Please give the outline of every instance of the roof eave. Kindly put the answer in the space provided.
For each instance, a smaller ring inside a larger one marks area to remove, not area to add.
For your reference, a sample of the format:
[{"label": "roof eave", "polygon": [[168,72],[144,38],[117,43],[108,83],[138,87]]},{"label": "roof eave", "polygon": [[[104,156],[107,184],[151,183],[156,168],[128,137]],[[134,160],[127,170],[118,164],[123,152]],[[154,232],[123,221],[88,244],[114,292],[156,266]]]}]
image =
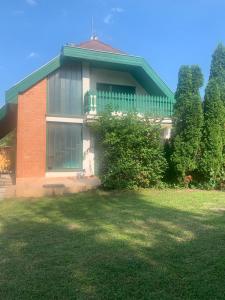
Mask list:
[{"label": "roof eave", "polygon": [[133,56],[121,53],[115,53],[111,52],[101,51],[79,48],[78,47],[64,46],[61,51],[61,54],[40,68],[29,75],[24,79],[16,84],[8,90],[7,90],[5,95],[6,103],[16,103],[17,101],[18,95],[28,89],[39,81],[41,80],[57,69],[62,65],[64,58],[70,58],[88,61],[103,62],[137,68],[141,68],[143,72],[145,72],[147,76],[153,80],[154,82],[165,95],[165,96],[174,98],[174,94],[164,82],[157,74],[148,64],[143,58],[137,56]]},{"label": "roof eave", "polygon": [[67,57],[87,60],[91,61],[106,62],[125,65],[142,68],[145,73],[149,76],[162,91],[165,95],[170,98],[174,98],[174,94],[167,85],[160,77],[150,66],[145,59],[139,56],[135,56],[131,55],[116,53],[100,51],[95,50],[85,49],[76,47],[64,46],[62,50],[63,57]]},{"label": "roof eave", "polygon": [[10,89],[6,91],[5,96],[6,103],[15,103],[17,102],[18,94],[23,92],[28,89],[39,81],[46,77],[47,75],[55,70],[60,67],[60,55],[59,55],[41,67],[30,74],[22,80],[17,83],[12,87]]}]

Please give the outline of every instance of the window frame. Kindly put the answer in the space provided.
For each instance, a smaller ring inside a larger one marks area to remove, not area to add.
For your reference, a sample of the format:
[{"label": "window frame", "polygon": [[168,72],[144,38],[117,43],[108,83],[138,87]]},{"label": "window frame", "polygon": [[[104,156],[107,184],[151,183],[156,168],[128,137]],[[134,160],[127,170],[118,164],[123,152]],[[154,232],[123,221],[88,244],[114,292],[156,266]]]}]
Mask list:
[{"label": "window frame", "polygon": [[[68,68],[69,66],[68,64],[64,64],[66,65],[60,67],[53,72],[48,75],[47,78],[47,90],[46,109],[46,115],[49,116],[57,117],[76,118],[82,118],[84,115],[84,104],[83,85],[83,72],[82,65],[80,62],[74,63],[80,66],[80,80],[81,84],[80,88],[81,102],[80,114],[76,114],[60,113],[54,113],[50,112],[49,107],[50,109],[50,103],[49,101],[50,97],[49,78],[54,74],[62,72],[63,67],[64,68]],[[61,84],[60,82],[60,86],[61,88]]]},{"label": "window frame", "polygon": [[[81,123],[72,123],[51,121],[47,121],[46,124],[46,172],[50,173],[53,172],[76,172],[83,171],[83,159],[84,161],[83,154],[83,124]],[[81,150],[80,148],[81,154],[80,152],[81,156],[80,166],[76,168],[55,168],[49,169],[48,166],[48,158],[49,154],[48,150],[48,141],[49,135],[48,128],[48,124],[56,124],[72,126],[79,126],[81,130]]]}]

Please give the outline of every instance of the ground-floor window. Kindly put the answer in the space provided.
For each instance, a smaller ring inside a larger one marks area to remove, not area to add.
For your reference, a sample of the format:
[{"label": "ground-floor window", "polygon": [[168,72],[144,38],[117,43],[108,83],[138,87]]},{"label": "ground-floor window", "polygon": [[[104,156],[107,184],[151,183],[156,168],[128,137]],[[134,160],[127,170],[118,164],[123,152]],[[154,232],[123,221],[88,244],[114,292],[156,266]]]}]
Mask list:
[{"label": "ground-floor window", "polygon": [[56,171],[78,169],[82,169],[82,164],[83,158],[82,151],[83,147],[82,130],[82,125],[78,124],[57,123],[49,122],[47,125],[47,170],[51,171]]}]

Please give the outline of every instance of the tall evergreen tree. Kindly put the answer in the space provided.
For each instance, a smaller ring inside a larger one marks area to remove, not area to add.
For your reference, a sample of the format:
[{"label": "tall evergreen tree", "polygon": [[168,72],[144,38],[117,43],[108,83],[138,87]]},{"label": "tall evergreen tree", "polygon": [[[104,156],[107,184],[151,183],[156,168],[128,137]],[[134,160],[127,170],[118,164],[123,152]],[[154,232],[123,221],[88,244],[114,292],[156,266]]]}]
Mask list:
[{"label": "tall evergreen tree", "polygon": [[220,43],[217,47],[212,56],[212,60],[211,65],[209,81],[211,79],[215,79],[217,82],[220,94],[220,98],[225,106],[225,47],[224,45]]},{"label": "tall evergreen tree", "polygon": [[225,171],[225,130],[225,47],[221,44],[219,44],[213,54],[212,59],[210,71],[209,81],[206,89],[204,105],[204,126],[203,130],[202,153],[202,157],[200,167],[204,180],[216,184],[221,181],[224,175],[223,174]]},{"label": "tall evergreen tree", "polygon": [[[220,99],[225,107],[225,47],[224,45],[220,43],[215,50],[212,56],[212,59],[210,71],[210,75],[209,80],[214,79],[216,82],[217,83],[220,95]],[[223,140],[223,151],[225,155],[225,131],[224,129]]]},{"label": "tall evergreen tree", "polygon": [[202,152],[202,156],[200,164],[200,168],[202,172],[203,178],[206,181],[211,182],[215,184],[220,181],[223,174],[224,162],[223,152],[224,140],[224,106],[220,94],[220,90],[218,82],[216,78],[211,78],[209,81],[206,89],[204,105],[204,126],[203,133]]},{"label": "tall evergreen tree", "polygon": [[174,125],[172,141],[173,153],[171,159],[172,164],[179,180],[183,180],[185,175],[191,175],[198,168],[198,158],[200,147],[202,133],[203,119],[202,104],[199,89],[203,84],[203,76],[200,69],[197,65],[191,66],[181,66],[178,77],[178,83],[177,90],[175,94],[176,104],[175,104],[173,121]]}]

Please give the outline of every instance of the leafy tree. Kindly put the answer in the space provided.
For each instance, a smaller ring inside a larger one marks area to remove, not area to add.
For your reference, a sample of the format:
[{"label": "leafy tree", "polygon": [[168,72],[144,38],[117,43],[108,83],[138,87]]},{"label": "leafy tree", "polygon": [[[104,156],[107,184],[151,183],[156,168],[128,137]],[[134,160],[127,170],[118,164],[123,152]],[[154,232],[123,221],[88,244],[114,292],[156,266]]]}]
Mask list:
[{"label": "leafy tree", "polygon": [[224,171],[224,156],[223,152],[224,140],[224,108],[223,103],[220,96],[220,91],[218,83],[216,79],[211,78],[207,86],[205,95],[204,108],[204,128],[203,133],[202,154],[202,158],[200,164],[203,177],[204,180],[212,183],[213,187],[220,181]]},{"label": "leafy tree", "polygon": [[186,175],[189,175],[194,173],[198,167],[198,162],[201,139],[202,133],[203,119],[202,104],[199,90],[203,83],[203,76],[200,69],[196,64],[192,66],[182,66],[179,71],[177,90],[175,94],[176,103],[174,109],[173,123],[174,125],[173,130],[172,143],[173,153],[171,159],[172,164],[177,176],[178,180],[182,181]]},{"label": "leafy tree", "polygon": [[149,187],[157,185],[160,183],[166,169],[166,162],[163,151],[163,145],[161,137],[161,130],[159,126],[153,124],[147,119],[141,119],[135,114],[131,114],[120,116],[113,116],[109,113],[101,115],[96,122],[92,124],[95,134],[97,140],[96,143],[101,150],[101,154],[99,156],[101,159],[100,164],[99,175],[101,179],[103,187],[109,189],[115,189],[126,188],[130,189],[138,187]]}]

